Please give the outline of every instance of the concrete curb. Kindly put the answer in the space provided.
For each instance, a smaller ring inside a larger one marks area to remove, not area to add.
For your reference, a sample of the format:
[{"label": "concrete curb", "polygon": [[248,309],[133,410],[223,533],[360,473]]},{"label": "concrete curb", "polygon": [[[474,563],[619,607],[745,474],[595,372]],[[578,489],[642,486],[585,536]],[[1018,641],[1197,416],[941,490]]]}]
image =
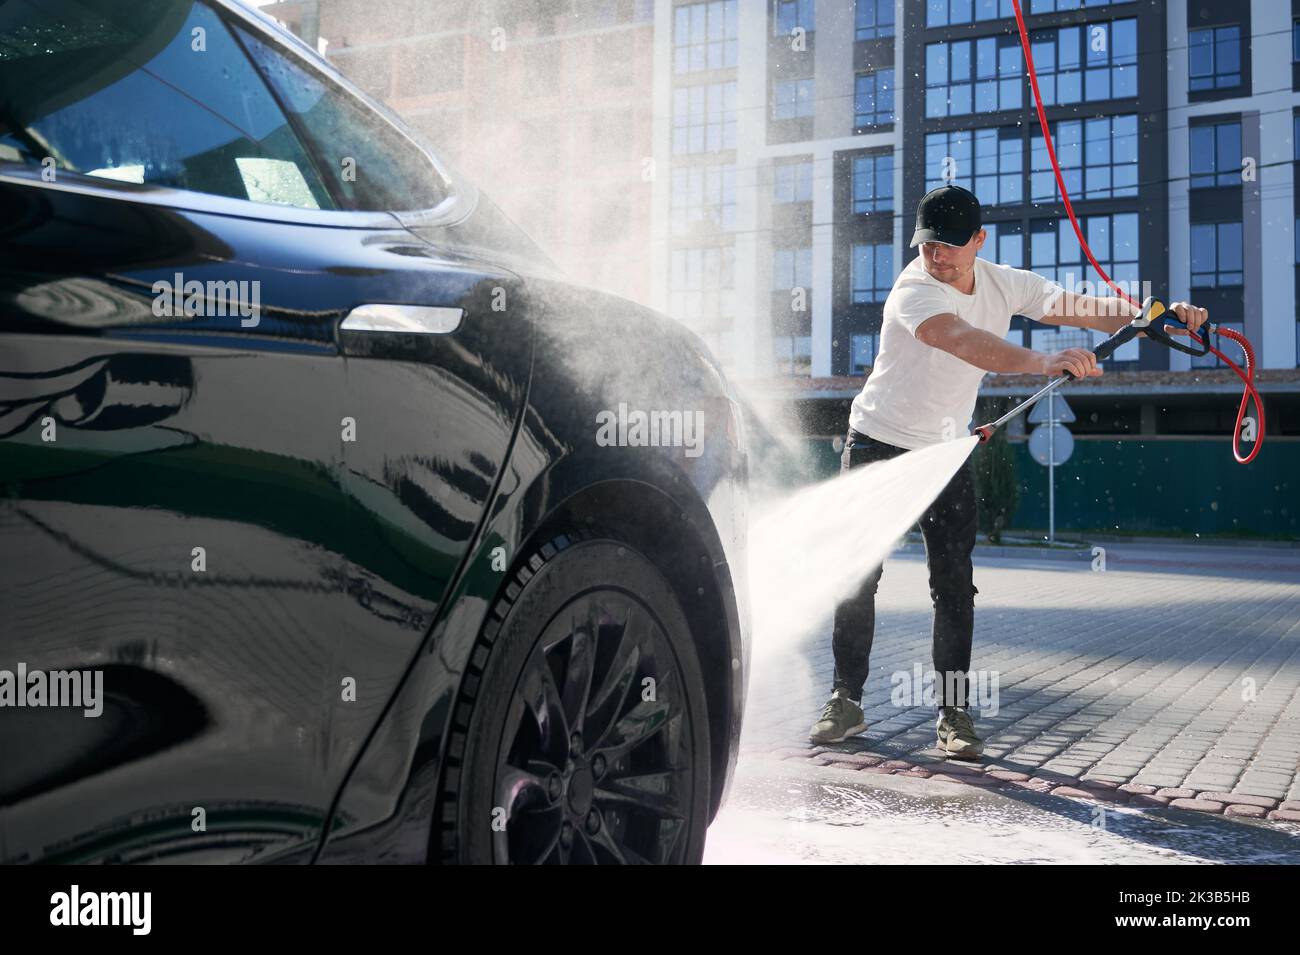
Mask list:
[{"label": "concrete curb", "polygon": [[1088,544],[1124,545],[1138,547],[1167,548],[1211,548],[1293,550],[1300,549],[1300,541],[1269,538],[1256,539],[1246,538],[1222,538],[1208,537],[1201,539],[1146,537],[1124,537],[1099,534],[1090,536]]}]

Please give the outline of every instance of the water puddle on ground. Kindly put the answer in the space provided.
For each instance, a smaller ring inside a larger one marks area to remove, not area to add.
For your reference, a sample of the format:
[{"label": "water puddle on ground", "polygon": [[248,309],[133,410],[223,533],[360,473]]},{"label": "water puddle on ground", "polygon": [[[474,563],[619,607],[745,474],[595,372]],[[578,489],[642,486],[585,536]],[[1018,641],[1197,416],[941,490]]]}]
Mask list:
[{"label": "water puddle on ground", "polygon": [[1110,806],[1025,791],[1009,794],[974,791],[939,793],[929,781],[907,780],[887,786],[833,782],[751,765],[743,761],[728,802],[709,831],[704,862],[715,864],[971,864],[975,863],[1162,864],[1300,863],[1300,825],[1255,823],[1178,810],[1152,810]]}]

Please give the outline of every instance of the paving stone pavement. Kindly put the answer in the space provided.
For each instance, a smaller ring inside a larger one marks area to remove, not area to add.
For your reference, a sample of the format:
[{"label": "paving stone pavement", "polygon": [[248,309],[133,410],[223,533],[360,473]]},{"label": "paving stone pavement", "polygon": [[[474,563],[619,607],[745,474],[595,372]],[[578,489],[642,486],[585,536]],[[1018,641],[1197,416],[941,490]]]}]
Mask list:
[{"label": "paving stone pavement", "polygon": [[797,648],[755,648],[741,753],[765,753],[876,772],[949,775],[972,784],[1052,789],[1062,795],[1300,822],[1300,552],[1231,551],[1228,547],[1208,561],[1171,545],[1155,573],[1137,569],[1133,560],[1116,561],[1099,573],[1088,560],[1068,562],[976,557],[977,589],[972,680],[995,692],[996,707],[985,705],[974,715],[987,746],[982,764],[945,763],[934,748],[934,706],[915,705],[896,688],[911,688],[917,668],[929,672],[931,611],[925,565],[918,556],[900,554],[888,560],[877,601],[877,627],[864,703],[867,733],[834,746],[811,746],[806,735],[828,694],[833,670],[829,621]]}]

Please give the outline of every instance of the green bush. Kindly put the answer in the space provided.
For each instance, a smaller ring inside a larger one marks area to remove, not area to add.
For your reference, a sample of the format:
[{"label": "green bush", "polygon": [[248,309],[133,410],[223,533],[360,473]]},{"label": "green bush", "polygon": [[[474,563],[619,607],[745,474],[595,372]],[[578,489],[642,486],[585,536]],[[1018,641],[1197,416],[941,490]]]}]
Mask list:
[{"label": "green bush", "polygon": [[978,508],[979,527],[991,543],[999,543],[1003,529],[1007,527],[1015,512],[1019,501],[1019,485],[1012,452],[1004,431],[998,430],[989,442],[978,445],[974,455],[974,469]]}]

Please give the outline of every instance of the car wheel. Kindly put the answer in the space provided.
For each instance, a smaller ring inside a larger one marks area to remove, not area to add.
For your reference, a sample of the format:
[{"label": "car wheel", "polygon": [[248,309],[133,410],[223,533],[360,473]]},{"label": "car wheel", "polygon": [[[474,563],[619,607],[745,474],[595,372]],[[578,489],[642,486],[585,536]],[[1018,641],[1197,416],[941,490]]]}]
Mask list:
[{"label": "car wheel", "polygon": [[616,539],[558,536],[524,561],[498,601],[472,653],[456,708],[448,763],[442,775],[442,853],[445,862],[580,864],[693,863],[701,860],[707,823],[710,764],[704,685],[689,626],[670,585],[647,558]]}]

